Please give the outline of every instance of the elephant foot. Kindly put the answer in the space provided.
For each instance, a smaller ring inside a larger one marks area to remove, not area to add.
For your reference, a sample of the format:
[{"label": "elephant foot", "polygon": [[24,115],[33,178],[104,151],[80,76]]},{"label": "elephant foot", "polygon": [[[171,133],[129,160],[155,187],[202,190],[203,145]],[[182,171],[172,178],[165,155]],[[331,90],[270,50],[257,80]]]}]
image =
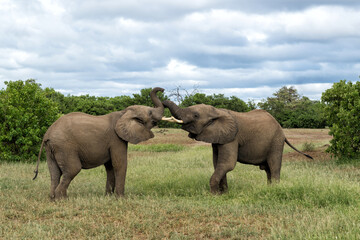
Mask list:
[{"label": "elephant foot", "polygon": [[228,190],[228,186],[226,176],[222,179],[221,180],[219,184],[219,190],[223,193],[227,192]]},{"label": "elephant foot", "polygon": [[216,195],[221,195],[225,193],[226,193],[226,192],[218,190],[217,191],[213,190],[211,190],[211,194]]},{"label": "elephant foot", "polygon": [[109,188],[111,189],[106,189],[105,195],[108,196],[109,196],[113,195],[115,191],[114,192],[114,188]]},{"label": "elephant foot", "polygon": [[55,193],[56,194],[50,197],[53,199],[55,200],[53,201],[58,201],[60,200],[67,199],[67,195],[66,190],[56,190]]},{"label": "elephant foot", "polygon": [[51,194],[49,195],[50,201],[54,202],[55,200],[55,195],[53,194],[52,196]]},{"label": "elephant foot", "polygon": [[125,198],[125,196],[124,192],[119,193],[115,192],[115,196],[117,199],[124,198]]},{"label": "elephant foot", "polygon": [[222,180],[218,183],[214,183],[210,184],[211,193],[215,195],[220,195],[226,193],[228,191],[228,187],[227,182],[226,180]]},{"label": "elephant foot", "polygon": [[219,187],[211,187],[211,188],[210,192],[214,195],[221,195],[225,193],[227,189],[225,190],[226,189],[222,189]]},{"label": "elephant foot", "polygon": [[220,186],[219,190],[221,193],[222,194],[228,192],[228,187],[226,186]]},{"label": "elephant foot", "polygon": [[65,196],[50,196],[50,201],[53,202],[57,202],[63,200],[65,200],[69,197]]}]

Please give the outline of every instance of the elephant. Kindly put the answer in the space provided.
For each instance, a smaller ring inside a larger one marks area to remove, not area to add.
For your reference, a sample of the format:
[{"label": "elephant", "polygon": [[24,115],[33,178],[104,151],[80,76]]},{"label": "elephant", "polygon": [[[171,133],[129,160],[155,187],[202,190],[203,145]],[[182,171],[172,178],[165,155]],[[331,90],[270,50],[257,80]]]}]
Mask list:
[{"label": "elephant", "polygon": [[70,183],[81,169],[89,169],[104,165],[107,173],[106,190],[106,194],[111,194],[115,192],[116,197],[120,197],[124,196],[125,179],[127,168],[127,154],[128,142],[135,144],[155,137],[151,130],[162,118],[164,111],[164,106],[155,93],[164,91],[164,89],[158,87],[151,90],[150,97],[156,108],[146,106],[136,105],[130,106],[121,111],[113,112],[106,115],[96,116],[78,112],[69,113],[61,117],[50,126],[44,136],[42,142],[35,172],[34,180],[38,174],[38,168],[43,147],[45,147],[47,162],[51,178],[50,199],[55,200],[67,197],[67,189]]},{"label": "elephant", "polygon": [[237,162],[259,166],[260,170],[265,170],[268,184],[280,181],[280,172],[281,168],[284,143],[286,143],[293,149],[307,157],[312,159],[312,157],[299,151],[287,140],[279,123],[267,111],[257,109],[247,112],[242,113],[224,109],[219,109],[209,105],[201,104],[190,106],[186,108],[181,108],[171,101],[166,99],[162,104],[169,109],[174,119],[167,118],[169,121],[181,123],[182,129],[188,131],[190,138],[212,144],[213,164],[215,170],[210,179],[210,188],[212,193],[217,194],[221,194],[227,191],[228,187],[226,174],[234,169]]}]

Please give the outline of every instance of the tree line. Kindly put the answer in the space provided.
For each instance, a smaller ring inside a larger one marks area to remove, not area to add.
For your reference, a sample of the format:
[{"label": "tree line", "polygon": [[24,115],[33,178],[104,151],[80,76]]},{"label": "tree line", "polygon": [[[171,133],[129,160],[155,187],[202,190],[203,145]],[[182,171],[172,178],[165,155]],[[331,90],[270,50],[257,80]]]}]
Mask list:
[{"label": "tree line", "polygon": [[[103,115],[115,111],[120,111],[131,105],[139,105],[154,106],[149,96],[151,88],[141,89],[139,93],[135,93],[131,96],[99,97],[87,95],[77,96],[70,95],[66,96],[52,88],[42,88],[34,79],[5,82],[6,89],[0,90],[0,156],[1,160],[19,161],[35,159],[43,136],[49,126],[62,115],[72,112],[82,112],[93,115]],[[186,107],[196,104],[206,104],[239,112],[246,112],[258,108],[266,110],[275,117],[282,127],[289,128],[323,128],[330,125],[334,139],[330,151],[335,154],[339,152],[352,156],[351,152],[358,155],[360,142],[360,127],[359,123],[360,103],[359,93],[360,89],[360,82],[354,83],[342,81],[334,84],[332,88],[323,93],[322,102],[310,100],[307,96],[300,96],[294,87],[282,87],[271,96],[256,104],[253,100],[246,102],[235,96],[227,97],[223,94],[217,94],[207,95],[203,93],[193,92],[180,97],[178,90],[176,96],[180,107]],[[176,123],[160,122],[158,127],[180,127]],[[168,100],[174,93],[167,95],[160,92],[159,96],[160,100]],[[336,137],[341,135],[342,139],[346,139],[349,134],[354,137],[350,140],[336,140]],[[165,115],[170,116],[169,110],[165,109]],[[342,130],[342,135],[337,133]]]},{"label": "tree line", "polygon": [[[266,110],[276,118],[282,127],[289,128],[324,128],[326,125],[326,119],[323,112],[323,107],[320,101],[315,101],[311,100],[307,97],[299,95],[294,87],[287,87],[285,86],[274,93],[274,97],[267,98],[256,104],[253,100],[246,102],[235,96],[226,97],[224,94],[217,94],[207,95],[203,93],[194,93],[181,96],[180,107],[186,107],[198,104],[206,104],[211,105],[217,108],[222,108],[240,112],[246,112],[258,108]],[[51,88],[46,88],[44,91],[46,97],[56,103],[60,114],[66,114],[72,112],[82,112],[93,115],[103,115],[115,111],[120,111],[131,105],[139,105],[154,106],[149,96],[151,88],[140,89],[140,93],[136,93],[131,96],[101,97],[97,97],[88,95],[76,96],[68,95],[67,97]],[[163,123],[159,127],[177,127],[178,125]],[[169,100],[169,96],[163,93],[159,96],[161,100]]]}]

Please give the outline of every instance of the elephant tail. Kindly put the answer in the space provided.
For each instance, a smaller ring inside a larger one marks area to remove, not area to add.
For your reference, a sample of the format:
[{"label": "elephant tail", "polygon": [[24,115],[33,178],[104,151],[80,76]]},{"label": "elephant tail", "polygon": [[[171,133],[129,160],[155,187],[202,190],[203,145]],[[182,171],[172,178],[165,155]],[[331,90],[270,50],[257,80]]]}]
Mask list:
[{"label": "elephant tail", "polygon": [[40,161],[41,155],[43,150],[44,144],[45,141],[43,140],[41,145],[38,157],[36,168],[34,171],[35,175],[33,179],[34,181],[37,177],[38,173],[38,169]]},{"label": "elephant tail", "polygon": [[309,155],[300,151],[293,146],[293,145],[289,143],[289,142],[285,137],[285,142],[293,149],[299,153],[300,153],[307,157],[308,158],[312,159],[314,158]]}]

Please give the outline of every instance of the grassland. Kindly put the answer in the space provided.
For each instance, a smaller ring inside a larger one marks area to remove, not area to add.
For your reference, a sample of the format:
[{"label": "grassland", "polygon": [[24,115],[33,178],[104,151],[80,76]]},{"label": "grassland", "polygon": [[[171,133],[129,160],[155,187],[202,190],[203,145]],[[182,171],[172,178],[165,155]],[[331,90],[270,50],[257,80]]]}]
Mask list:
[{"label": "grassland", "polygon": [[330,140],[326,130],[291,129],[285,131],[288,139],[301,150],[304,143],[313,143],[314,151],[308,153],[316,157],[313,162],[285,147],[280,184],[268,186],[266,182],[266,174],[257,167],[239,164],[228,176],[229,192],[220,196],[214,196],[209,193],[209,179],[212,173],[211,147],[207,144],[190,140],[184,131],[171,129],[165,130],[155,129],[155,138],[139,145],[130,145],[126,190],[126,199],[117,199],[113,196],[105,196],[105,171],[103,167],[81,171],[69,187],[68,200],[52,203],[48,197],[50,181],[46,163],[40,164],[38,180],[32,182],[34,164],[23,164],[1,163],[0,168],[0,239],[360,239],[360,160],[351,164],[339,164],[323,151]]}]

